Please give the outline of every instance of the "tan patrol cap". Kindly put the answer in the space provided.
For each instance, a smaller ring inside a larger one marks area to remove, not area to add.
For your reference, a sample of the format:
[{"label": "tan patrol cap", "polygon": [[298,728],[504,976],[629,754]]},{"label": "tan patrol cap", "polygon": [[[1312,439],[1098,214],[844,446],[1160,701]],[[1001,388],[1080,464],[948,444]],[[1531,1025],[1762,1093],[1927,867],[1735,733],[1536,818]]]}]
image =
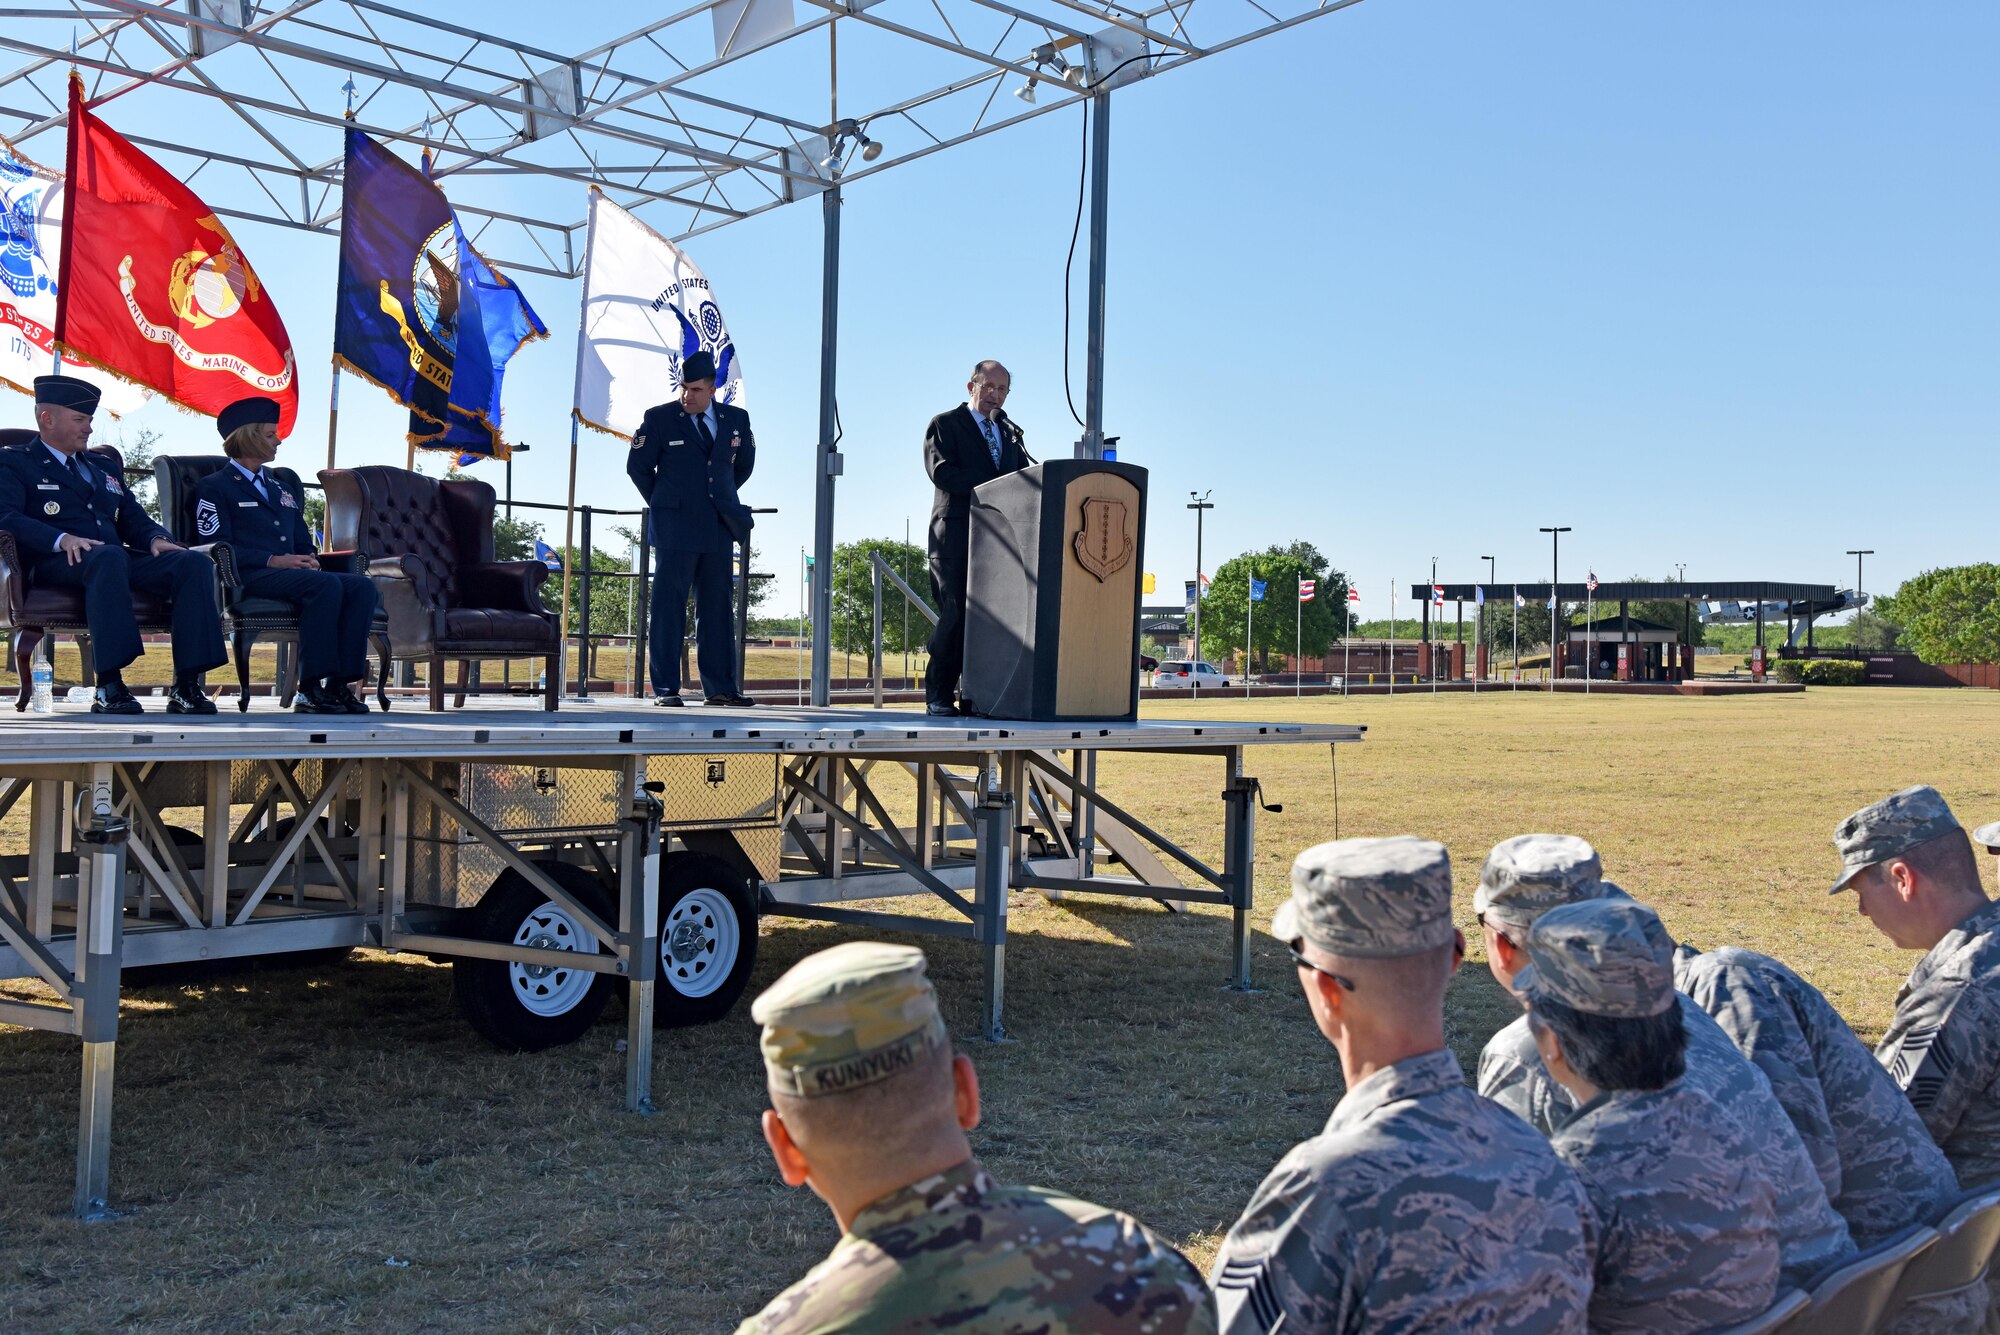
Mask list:
[{"label": "tan patrol cap", "polygon": [[838,1094],[892,1077],[910,1067],[934,1047],[948,1041],[923,952],[914,947],[872,942],[850,942],[818,952],[798,962],[756,999],[750,1014],[763,1028],[760,1042],[772,1090],[807,1098]]}]

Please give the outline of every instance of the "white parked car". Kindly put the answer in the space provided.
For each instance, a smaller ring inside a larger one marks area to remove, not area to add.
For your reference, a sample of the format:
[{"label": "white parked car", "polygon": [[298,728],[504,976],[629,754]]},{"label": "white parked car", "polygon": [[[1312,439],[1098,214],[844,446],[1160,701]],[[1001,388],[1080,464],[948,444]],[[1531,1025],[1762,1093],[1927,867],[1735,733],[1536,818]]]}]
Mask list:
[{"label": "white parked car", "polygon": [[1152,682],[1155,687],[1181,689],[1210,688],[1227,688],[1232,682],[1209,663],[1183,660],[1162,660]]}]

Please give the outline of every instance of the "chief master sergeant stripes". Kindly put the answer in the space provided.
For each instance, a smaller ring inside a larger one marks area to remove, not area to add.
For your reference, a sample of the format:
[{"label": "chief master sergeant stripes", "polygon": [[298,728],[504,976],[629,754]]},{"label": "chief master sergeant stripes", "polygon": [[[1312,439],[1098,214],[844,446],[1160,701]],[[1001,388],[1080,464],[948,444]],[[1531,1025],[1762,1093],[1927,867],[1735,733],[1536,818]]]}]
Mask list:
[{"label": "chief master sergeant stripes", "polygon": [[953,1055],[921,950],[855,941],[802,959],[755,1001],[772,1107],[763,1114],[763,1131],[786,1185],[807,1185],[828,1204],[844,1234],[828,1258],[739,1328],[739,1335],[913,1335],[917,1332],[1035,1331],[1055,1335],[1208,1335],[1216,1326],[1201,1276],[1187,1260],[1129,1216],[1046,1190],[999,1186],[972,1155],[966,1134],[980,1119],[979,1083],[969,1058]]},{"label": "chief master sergeant stripes", "polygon": [[1588,1207],[1580,1182],[1532,1128],[1469,1089],[1443,1034],[1443,995],[1464,945],[1451,920],[1449,856],[1439,843],[1401,837],[1342,840],[1308,849],[1293,865],[1293,896],[1276,914],[1272,934],[1291,944],[1314,1021],[1337,1050],[1348,1088],[1322,1134],[1293,1148],[1268,1175],[1219,1249],[1215,1281],[1222,1327],[1230,1333],[1404,1331],[1583,1333],[1592,1282]]},{"label": "chief master sergeant stripes", "polygon": [[37,437],[0,453],[0,527],[14,535],[31,585],[82,588],[97,677],[92,713],[135,715],[144,711],[122,680],[122,669],[144,654],[133,603],[134,589],[171,600],[174,677],[166,707],[170,714],[214,714],[217,710],[202,688],[201,674],[226,662],[212,560],[175,544],[119,482],[85,454],[100,390],[77,378],[54,375],[35,377]]},{"label": "chief master sergeant stripes", "polygon": [[[379,596],[367,575],[321,570],[316,545],[304,517],[304,497],[267,469],[279,446],[280,405],[270,398],[252,397],[229,405],[215,418],[230,463],[197,483],[196,529],[202,540],[229,543],[244,590],[254,595],[294,603],[298,608],[300,689],[295,712],[318,714],[367,714],[367,705],[352,693],[350,682],[367,676],[368,634]],[[238,653],[248,648],[239,640]]]}]

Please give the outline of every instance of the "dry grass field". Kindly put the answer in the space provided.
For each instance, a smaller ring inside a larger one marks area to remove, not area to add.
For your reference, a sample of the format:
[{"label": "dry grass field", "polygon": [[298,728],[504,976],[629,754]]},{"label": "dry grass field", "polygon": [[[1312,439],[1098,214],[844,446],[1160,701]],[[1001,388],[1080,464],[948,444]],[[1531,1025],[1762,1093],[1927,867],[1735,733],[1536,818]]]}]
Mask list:
[{"label": "dry grass field", "polygon": [[[660,1035],[655,1070],[659,1114],[646,1120],[621,1113],[620,1007],[580,1044],[532,1057],[492,1052],[454,1014],[446,968],[365,954],[333,969],[273,969],[127,994],[119,1067],[113,1194],[134,1216],[89,1227],[68,1220],[79,1055],[73,1040],[14,1030],[0,1034],[0,1306],[10,1330],[183,1329],[726,1330],[809,1267],[835,1239],[817,1199],[777,1183],[756,1130],[762,1075],[746,1005],[721,1025]],[[1339,754],[1339,826],[1342,834],[1422,833],[1450,845],[1467,929],[1478,862],[1496,839],[1528,830],[1575,831],[1599,845],[1611,877],[1661,910],[1671,930],[1698,944],[1740,943],[1784,957],[1825,990],[1866,1039],[1880,1032],[1911,957],[1881,942],[1847,898],[1829,899],[1831,826],[1857,806],[1916,780],[1940,785],[1968,824],[2000,816],[2000,693],[1821,689],[1804,695],[1723,699],[1467,696],[1150,703],[1149,713],[1365,722],[1370,740]],[[1285,812],[1259,818],[1257,996],[1222,991],[1227,925],[1215,914],[1019,895],[1008,966],[1009,1045],[971,1045],[988,1101],[977,1150],[1003,1178],[1053,1185],[1134,1211],[1207,1263],[1217,1240],[1271,1161],[1320,1125],[1342,1090],[1335,1058],[1312,1028],[1281,947],[1264,935],[1298,849],[1333,835],[1335,783],[1324,748],[1256,750],[1249,765]],[[1104,761],[1107,790],[1208,856],[1219,856],[1217,761],[1135,758]],[[1474,952],[1451,997],[1450,1041],[1466,1063],[1510,1010]],[[925,939],[950,1020],[967,1032],[976,1008],[976,957],[961,943]],[[755,990],[806,953],[852,933],[779,919],[763,924]]]}]

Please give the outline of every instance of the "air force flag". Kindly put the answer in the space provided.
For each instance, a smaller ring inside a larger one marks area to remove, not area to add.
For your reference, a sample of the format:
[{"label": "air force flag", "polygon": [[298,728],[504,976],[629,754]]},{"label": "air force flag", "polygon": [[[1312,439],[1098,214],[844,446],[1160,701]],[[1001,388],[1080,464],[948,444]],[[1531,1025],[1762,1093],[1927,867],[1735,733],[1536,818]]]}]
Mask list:
[{"label": "air force flag", "polygon": [[708,280],[683,252],[593,188],[590,195],[589,234],[573,415],[584,425],[630,440],[649,408],[679,393],[681,364],[695,352],[708,352],[715,360],[718,400],[741,407],[745,401],[740,361]]}]

